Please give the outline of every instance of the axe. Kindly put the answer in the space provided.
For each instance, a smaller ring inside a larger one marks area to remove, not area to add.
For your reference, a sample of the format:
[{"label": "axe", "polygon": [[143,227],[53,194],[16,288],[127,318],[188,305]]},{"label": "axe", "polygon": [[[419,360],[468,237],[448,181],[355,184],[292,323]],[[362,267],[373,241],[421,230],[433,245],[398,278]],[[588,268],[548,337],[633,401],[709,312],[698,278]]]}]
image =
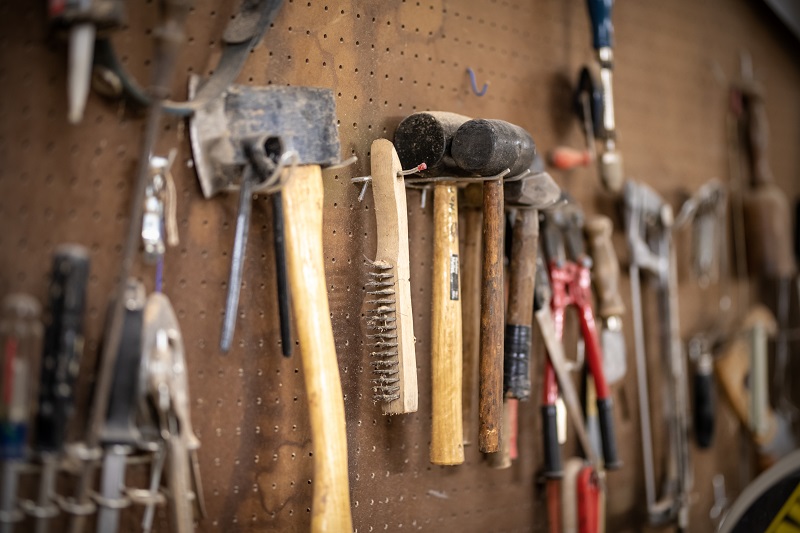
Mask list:
[{"label": "axe", "polygon": [[326,288],[322,245],[323,195],[321,166],[338,163],[340,150],[333,93],[327,89],[300,87],[258,87],[232,86],[223,98],[201,112],[196,113],[191,125],[192,146],[199,177],[206,197],[236,185],[236,178],[244,172],[256,175],[256,182],[269,174],[265,182],[273,191],[280,190],[285,235],[288,284],[294,297],[293,312],[300,345],[308,402],[314,454],[314,485],[312,513],[312,532],[352,531],[348,477],[344,406]]}]

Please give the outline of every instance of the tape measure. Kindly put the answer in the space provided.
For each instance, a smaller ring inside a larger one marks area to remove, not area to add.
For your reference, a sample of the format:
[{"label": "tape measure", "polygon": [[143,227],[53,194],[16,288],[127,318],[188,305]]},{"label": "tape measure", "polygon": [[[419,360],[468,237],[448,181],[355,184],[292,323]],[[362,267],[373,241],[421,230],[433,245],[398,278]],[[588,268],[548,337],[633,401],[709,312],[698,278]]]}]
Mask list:
[{"label": "tape measure", "polygon": [[757,478],[747,486],[723,520],[719,528],[719,533],[749,533],[753,532],[778,533],[800,533],[800,450],[791,453]]}]

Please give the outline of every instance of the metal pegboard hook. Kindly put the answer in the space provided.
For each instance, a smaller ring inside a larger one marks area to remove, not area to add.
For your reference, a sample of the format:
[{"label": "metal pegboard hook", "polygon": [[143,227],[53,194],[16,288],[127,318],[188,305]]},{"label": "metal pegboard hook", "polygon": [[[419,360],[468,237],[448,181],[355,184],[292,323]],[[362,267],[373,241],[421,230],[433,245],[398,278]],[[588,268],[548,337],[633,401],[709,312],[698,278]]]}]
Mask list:
[{"label": "metal pegboard hook", "polygon": [[477,82],[476,77],[474,70],[469,66],[467,69],[468,75],[469,73],[471,87],[474,94],[479,97],[483,96],[487,92],[488,88],[488,83],[484,83],[483,87],[479,90],[477,86]]},{"label": "metal pegboard hook", "polygon": [[[372,176],[370,175],[350,178],[352,183],[363,183],[358,197],[358,201],[361,202],[365,195],[368,186],[372,180]],[[424,162],[411,169],[398,171],[397,177],[400,178],[418,173],[427,169],[427,164]]]}]

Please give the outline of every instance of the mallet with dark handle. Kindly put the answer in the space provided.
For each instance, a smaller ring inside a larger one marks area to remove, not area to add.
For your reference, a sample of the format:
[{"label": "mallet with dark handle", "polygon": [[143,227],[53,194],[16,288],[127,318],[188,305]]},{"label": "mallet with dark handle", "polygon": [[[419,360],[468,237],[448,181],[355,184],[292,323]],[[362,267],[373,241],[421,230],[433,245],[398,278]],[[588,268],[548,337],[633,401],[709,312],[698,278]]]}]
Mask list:
[{"label": "mallet with dark handle", "polygon": [[[483,190],[483,234],[484,240],[481,303],[481,344],[479,414],[480,418],[479,447],[481,451],[491,453],[499,450],[503,411],[503,336],[504,322],[503,273],[503,217],[504,197],[502,179],[484,181]],[[464,172],[485,177],[496,176],[507,169],[512,176],[520,174],[529,168],[535,156],[535,145],[530,135],[519,126],[500,120],[474,119],[461,125],[453,138],[452,155],[455,162]]]},{"label": "mallet with dark handle", "polygon": [[[464,463],[462,416],[462,342],[458,234],[458,205],[455,181],[439,181],[434,186],[434,240],[432,290],[433,297],[432,308],[431,358],[432,378],[432,427],[430,459],[433,464],[453,465]],[[426,174],[430,176],[452,176],[462,174],[453,162],[450,150],[455,131],[470,118],[458,114],[443,112],[425,112],[410,115],[399,124],[395,134],[394,143],[403,168],[411,168],[425,162],[428,168]]]}]

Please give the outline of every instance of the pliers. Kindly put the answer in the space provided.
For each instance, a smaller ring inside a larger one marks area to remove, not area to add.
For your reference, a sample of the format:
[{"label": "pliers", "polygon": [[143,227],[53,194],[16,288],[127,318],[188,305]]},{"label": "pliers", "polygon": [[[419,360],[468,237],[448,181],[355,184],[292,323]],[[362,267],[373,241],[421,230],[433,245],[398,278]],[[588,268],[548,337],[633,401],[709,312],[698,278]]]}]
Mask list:
[{"label": "pliers", "polygon": [[[619,468],[622,463],[618,458],[613,423],[613,402],[602,368],[602,355],[592,307],[591,276],[592,260],[585,251],[583,236],[583,212],[574,202],[569,201],[562,206],[544,214],[542,235],[552,293],[551,307],[557,340],[562,340],[566,310],[570,306],[574,306],[578,313],[580,328],[585,346],[588,370],[595,383],[600,431],[605,468],[611,470]],[[545,476],[550,477],[561,477],[563,472],[556,423],[556,404],[559,394],[559,387],[550,358],[545,361],[545,368],[542,403],[545,462]]]}]

